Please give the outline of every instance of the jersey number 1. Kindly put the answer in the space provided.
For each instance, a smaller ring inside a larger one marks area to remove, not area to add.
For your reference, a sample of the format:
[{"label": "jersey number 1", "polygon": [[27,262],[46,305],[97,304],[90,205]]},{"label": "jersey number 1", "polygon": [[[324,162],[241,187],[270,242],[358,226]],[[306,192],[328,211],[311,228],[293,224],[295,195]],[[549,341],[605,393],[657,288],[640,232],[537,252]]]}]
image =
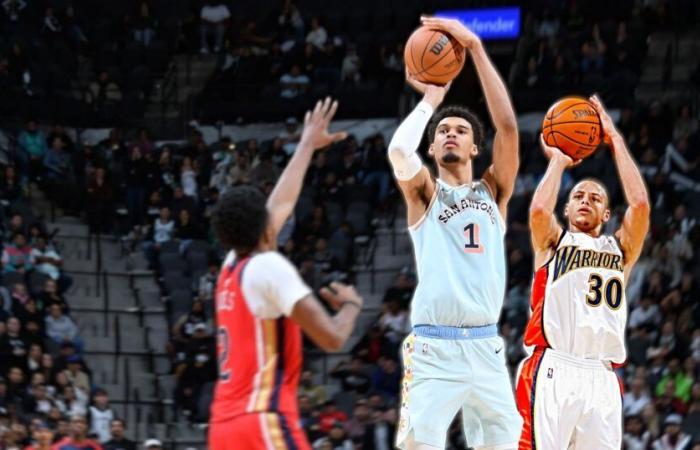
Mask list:
[{"label": "jersey number 1", "polygon": [[467,253],[483,253],[484,249],[479,240],[479,225],[475,223],[470,223],[464,227],[464,235],[466,239],[466,243],[463,250]]}]

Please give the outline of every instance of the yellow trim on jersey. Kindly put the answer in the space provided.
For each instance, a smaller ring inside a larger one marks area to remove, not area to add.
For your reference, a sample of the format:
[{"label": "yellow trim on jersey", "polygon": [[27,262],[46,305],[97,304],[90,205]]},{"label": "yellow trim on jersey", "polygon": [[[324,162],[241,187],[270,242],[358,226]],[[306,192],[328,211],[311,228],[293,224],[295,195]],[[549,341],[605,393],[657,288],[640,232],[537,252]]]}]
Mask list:
[{"label": "yellow trim on jersey", "polygon": [[270,439],[271,437],[272,444],[275,449],[287,449],[287,446],[284,440],[281,426],[278,415],[273,413],[264,414],[265,416],[268,428]]},{"label": "yellow trim on jersey", "polygon": [[264,359],[261,371],[261,380],[260,387],[255,406],[255,411],[267,411],[271,395],[274,387],[275,375],[275,371],[277,364],[278,353],[277,350],[277,331],[275,325],[276,320],[270,319],[261,320],[263,332]]}]

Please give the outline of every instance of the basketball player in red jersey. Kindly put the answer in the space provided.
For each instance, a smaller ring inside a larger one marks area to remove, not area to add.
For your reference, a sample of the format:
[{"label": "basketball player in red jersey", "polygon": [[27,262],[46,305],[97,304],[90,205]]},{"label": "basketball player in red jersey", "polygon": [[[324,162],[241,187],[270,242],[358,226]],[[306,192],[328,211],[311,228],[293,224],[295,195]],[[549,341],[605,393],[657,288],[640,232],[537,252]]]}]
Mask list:
[{"label": "basketball player in red jersey", "polygon": [[329,316],[289,261],[275,250],[278,233],[293,211],[314,151],[344,138],[345,133],[328,134],[328,126],[337,109],[337,103],[326,99],[306,114],[301,140],[294,154],[266,203],[263,194],[253,187],[235,187],[222,196],[214,212],[212,224],[221,243],[231,249],[224,263],[217,283],[216,306],[219,375],[212,406],[208,448],[212,450],[232,450],[311,449],[298,421],[297,387],[302,365],[302,331],[321,348],[328,351],[339,350],[350,335],[363,302],[353,287],[337,283],[321,290],[321,296],[338,312],[333,316]]},{"label": "basketball player in red jersey", "polygon": [[594,96],[591,100],[600,117],[605,140],[613,155],[628,206],[621,227],[614,236],[602,234],[602,226],[611,218],[607,190],[596,180],[583,180],[573,187],[564,210],[569,225],[564,229],[558,222],[554,213],[563,171],[576,163],[557,148],[541,143],[549,162],[548,168],[533,197],[530,209],[530,225],[536,268],[532,289],[532,314],[525,332],[524,345],[534,347],[534,353],[522,363],[516,390],[518,408],[524,420],[519,450],[577,449],[586,450],[620,449],[622,441],[621,386],[612,368],[626,361],[625,334],[627,307],[624,292],[625,280],[640,254],[649,225],[649,198],[643,179],[622,138],[598,98]]}]

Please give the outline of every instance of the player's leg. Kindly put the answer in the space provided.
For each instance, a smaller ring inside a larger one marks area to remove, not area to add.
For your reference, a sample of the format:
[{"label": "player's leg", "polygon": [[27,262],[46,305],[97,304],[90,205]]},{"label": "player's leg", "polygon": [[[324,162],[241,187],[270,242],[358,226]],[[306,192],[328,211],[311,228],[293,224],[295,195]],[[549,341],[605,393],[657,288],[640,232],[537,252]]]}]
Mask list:
[{"label": "player's leg", "polygon": [[518,446],[518,450],[551,449],[567,449],[580,414],[583,404],[580,398],[585,398],[586,393],[580,391],[585,387],[580,385],[580,376],[576,367],[572,367],[553,357],[550,350],[539,349],[523,362],[516,385],[516,398],[518,410],[523,419],[523,423]]},{"label": "player's leg", "polygon": [[597,370],[591,370],[592,384],[598,388],[591,394],[586,410],[574,432],[572,449],[579,450],[589,449],[612,450],[619,450],[622,446],[622,393],[618,378],[613,371]]},{"label": "player's leg", "polygon": [[464,400],[467,388],[465,381],[464,364],[456,359],[455,349],[459,350],[453,341],[417,337],[412,334],[405,339],[402,349],[404,376],[402,380],[400,416],[396,436],[396,446],[405,450],[427,450],[433,448],[444,449],[448,430],[451,423]]},{"label": "player's leg", "polygon": [[464,430],[468,445],[480,450],[516,450],[522,426],[522,419],[516,407],[513,391],[504,355],[504,342],[499,336],[489,338],[465,341],[465,346],[470,355],[469,360],[473,374],[473,378],[466,401],[462,409],[462,417]]}]

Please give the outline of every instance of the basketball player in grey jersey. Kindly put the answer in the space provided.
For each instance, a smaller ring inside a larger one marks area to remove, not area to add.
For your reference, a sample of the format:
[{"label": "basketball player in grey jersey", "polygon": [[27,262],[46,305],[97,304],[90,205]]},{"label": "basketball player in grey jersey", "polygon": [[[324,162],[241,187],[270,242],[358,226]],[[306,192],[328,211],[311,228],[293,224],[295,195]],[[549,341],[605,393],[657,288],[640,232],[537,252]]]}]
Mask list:
[{"label": "basketball player in grey jersey", "polygon": [[[411,322],[413,330],[403,344],[404,374],[397,446],[410,450],[444,449],[448,426],[461,409],[467,444],[479,450],[516,449],[522,422],[515,405],[501,340],[496,329],[505,292],[506,270],[504,236],[507,204],[511,196],[519,164],[516,117],[506,87],[477,36],[457,20],[423,17],[423,24],[450,34],[469,52],[481,82],[492,121],[496,131],[492,150],[493,162],[479,180],[474,178],[472,161],[479,153],[483,131],[479,119],[465,107],[451,106],[437,110],[449,88],[421,83],[407,75],[407,81],[425,97],[397,129],[389,146],[388,155],[407,207],[409,231],[413,243],[419,280],[412,302]],[[438,177],[434,178],[416,152],[428,125],[429,155],[436,161]]]}]

